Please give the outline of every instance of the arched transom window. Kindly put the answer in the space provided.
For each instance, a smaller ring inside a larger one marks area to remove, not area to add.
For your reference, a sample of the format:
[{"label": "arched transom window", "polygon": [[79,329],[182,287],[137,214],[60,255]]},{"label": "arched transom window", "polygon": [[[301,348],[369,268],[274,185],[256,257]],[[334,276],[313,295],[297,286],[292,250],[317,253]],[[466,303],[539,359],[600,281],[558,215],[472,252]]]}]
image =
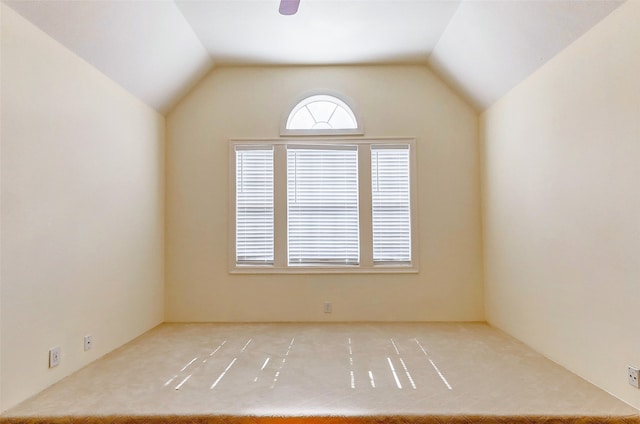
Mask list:
[{"label": "arched transom window", "polygon": [[294,106],[288,116],[283,130],[283,134],[307,134],[311,135],[322,134],[354,134],[363,133],[355,113],[349,105],[343,100],[335,96],[327,94],[317,94],[306,97]]}]

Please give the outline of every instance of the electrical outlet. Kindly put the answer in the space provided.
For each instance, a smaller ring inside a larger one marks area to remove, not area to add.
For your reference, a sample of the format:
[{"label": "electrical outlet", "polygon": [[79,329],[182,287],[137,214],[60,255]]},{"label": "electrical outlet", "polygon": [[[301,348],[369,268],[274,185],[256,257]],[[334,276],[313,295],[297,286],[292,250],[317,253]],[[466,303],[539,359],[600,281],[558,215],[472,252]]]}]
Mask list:
[{"label": "electrical outlet", "polygon": [[324,302],[324,313],[332,313],[332,303],[327,301],[328,302]]},{"label": "electrical outlet", "polygon": [[84,351],[86,351],[90,350],[93,346],[93,339],[91,335],[88,335],[84,336]]},{"label": "electrical outlet", "polygon": [[628,366],[628,380],[629,384],[637,388],[640,388],[640,369],[636,367],[630,366]]},{"label": "electrical outlet", "polygon": [[60,347],[54,347],[49,350],[49,368],[52,368],[58,366],[60,362],[61,356],[61,354]]}]

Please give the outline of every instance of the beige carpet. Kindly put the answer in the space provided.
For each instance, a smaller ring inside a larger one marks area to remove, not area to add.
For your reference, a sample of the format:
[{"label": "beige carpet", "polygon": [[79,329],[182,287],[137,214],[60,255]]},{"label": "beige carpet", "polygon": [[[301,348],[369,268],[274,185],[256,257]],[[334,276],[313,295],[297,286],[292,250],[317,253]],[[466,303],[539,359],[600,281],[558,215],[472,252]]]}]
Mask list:
[{"label": "beige carpet", "polygon": [[164,324],[83,369],[4,414],[0,421],[8,423],[154,423],[287,424],[291,423],[354,424],[383,423],[413,424],[450,423],[640,423],[638,411],[538,354],[511,337],[484,324],[431,323],[401,324],[364,324]]},{"label": "beige carpet", "polygon": [[257,417],[235,416],[164,416],[142,417],[138,416],[76,417],[56,417],[8,418],[2,421],[8,424],[129,424],[158,424],[162,423],[177,424],[445,424],[535,424],[636,424],[640,421],[639,417],[586,417],[564,416],[448,416],[373,416],[351,417]]}]

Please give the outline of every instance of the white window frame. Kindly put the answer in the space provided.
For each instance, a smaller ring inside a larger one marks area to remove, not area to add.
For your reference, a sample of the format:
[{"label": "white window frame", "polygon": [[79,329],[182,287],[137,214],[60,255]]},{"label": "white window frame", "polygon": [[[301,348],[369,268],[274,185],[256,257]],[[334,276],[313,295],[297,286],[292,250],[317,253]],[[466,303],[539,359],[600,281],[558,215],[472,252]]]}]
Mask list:
[{"label": "white window frame", "polygon": [[[325,274],[372,273],[419,273],[419,244],[417,183],[416,148],[415,138],[399,137],[353,138],[328,139],[324,138],[305,138],[299,139],[231,139],[228,144],[229,148],[228,253],[228,269],[231,274],[300,274],[321,273]],[[358,184],[360,204],[359,210],[360,256],[359,265],[329,266],[288,266],[287,225],[287,144],[296,145],[354,145],[358,147]],[[371,165],[371,145],[400,144],[409,145],[411,228],[411,263],[396,265],[375,265],[373,261],[372,196]],[[236,197],[236,145],[260,145],[262,144],[272,145],[274,149],[274,265],[236,265]]]},{"label": "white window frame", "polygon": [[[334,90],[320,89],[305,92],[299,96],[293,104],[287,109],[287,113],[281,118],[280,135],[285,137],[292,136],[316,137],[322,135],[335,136],[364,135],[364,129],[363,122],[353,101],[344,95]],[[355,117],[357,128],[351,129],[287,129],[287,123],[290,115],[298,110],[301,104],[310,98],[319,95],[333,97],[338,100],[337,104],[349,110]]]}]

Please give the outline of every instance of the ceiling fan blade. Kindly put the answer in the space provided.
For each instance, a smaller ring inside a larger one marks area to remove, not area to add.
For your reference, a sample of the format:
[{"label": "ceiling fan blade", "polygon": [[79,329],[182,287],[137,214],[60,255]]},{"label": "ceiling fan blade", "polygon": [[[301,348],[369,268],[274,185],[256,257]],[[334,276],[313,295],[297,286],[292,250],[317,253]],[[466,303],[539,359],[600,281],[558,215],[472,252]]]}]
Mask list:
[{"label": "ceiling fan blade", "polygon": [[280,3],[279,9],[279,13],[283,15],[292,15],[296,13],[298,9],[300,0],[281,0]]}]

